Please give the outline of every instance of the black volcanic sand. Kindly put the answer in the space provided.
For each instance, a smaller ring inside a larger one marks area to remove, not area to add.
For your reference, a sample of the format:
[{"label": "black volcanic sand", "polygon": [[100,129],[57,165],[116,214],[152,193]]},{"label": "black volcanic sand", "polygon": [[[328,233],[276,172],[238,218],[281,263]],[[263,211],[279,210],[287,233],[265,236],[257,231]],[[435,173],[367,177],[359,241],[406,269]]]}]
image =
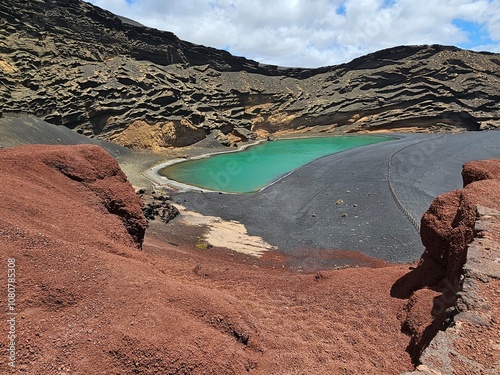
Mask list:
[{"label": "black volcanic sand", "polygon": [[59,126],[48,123],[32,115],[24,115],[15,117],[0,117],[0,147],[13,147],[28,144],[68,145],[87,144],[94,144],[100,146],[113,156],[116,157],[129,154],[131,152],[126,148],[113,143],[91,138],[77,133],[64,126]]},{"label": "black volcanic sand", "polygon": [[[226,220],[237,220],[247,227],[249,234],[261,236],[267,242],[278,247],[281,252],[298,259],[315,251],[338,249],[359,251],[369,256],[393,262],[410,262],[419,258],[423,251],[418,230],[420,218],[435,197],[442,193],[462,187],[461,168],[464,161],[500,157],[500,132],[491,131],[454,134],[396,134],[399,139],[345,151],[319,159],[301,168],[259,193],[242,195],[194,192],[178,193],[173,196],[175,201],[192,210],[208,215],[219,216]],[[388,177],[389,169],[394,193],[404,208],[399,207],[389,187]],[[341,199],[344,203],[336,204]]]},{"label": "black volcanic sand", "polygon": [[31,115],[22,115],[18,116],[12,116],[0,117],[0,148],[8,148],[28,144],[66,145],[93,144],[100,146],[111,155],[118,160],[122,169],[127,175],[133,184],[140,186],[148,186],[151,182],[142,175],[142,171],[159,163],[164,161],[165,157],[156,155],[149,151],[145,150],[132,150],[114,143],[95,138],[90,138],[74,131],[64,126],[53,125]]}]

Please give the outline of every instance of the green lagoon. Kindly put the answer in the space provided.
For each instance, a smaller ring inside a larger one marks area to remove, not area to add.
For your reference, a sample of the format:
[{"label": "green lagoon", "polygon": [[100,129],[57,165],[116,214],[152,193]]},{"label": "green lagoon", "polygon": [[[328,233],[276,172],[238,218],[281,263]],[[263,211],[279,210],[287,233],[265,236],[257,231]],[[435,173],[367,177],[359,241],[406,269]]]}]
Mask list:
[{"label": "green lagoon", "polygon": [[243,151],[219,154],[200,159],[189,160],[168,166],[161,169],[157,173],[167,178],[181,183],[198,187],[206,190],[221,191],[233,193],[249,193],[258,191],[292,171],[312,161],[327,155],[353,148],[391,140],[391,137],[368,136],[334,136],[328,137],[302,138],[272,141],[252,146]]}]

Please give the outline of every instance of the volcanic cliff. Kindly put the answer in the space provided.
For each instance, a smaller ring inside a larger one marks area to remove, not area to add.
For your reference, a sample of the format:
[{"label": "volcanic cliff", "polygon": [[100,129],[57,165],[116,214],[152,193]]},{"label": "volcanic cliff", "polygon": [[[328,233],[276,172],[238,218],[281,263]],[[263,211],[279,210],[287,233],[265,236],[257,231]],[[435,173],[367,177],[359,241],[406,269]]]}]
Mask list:
[{"label": "volcanic cliff", "polygon": [[[166,373],[400,373],[420,364],[419,371],[450,373],[498,372],[499,344],[498,328],[499,180],[499,161],[468,163],[463,170],[465,188],[437,197],[422,219],[422,241],[427,248],[415,269],[408,273],[408,266],[379,263],[377,268],[351,268],[302,274],[281,268],[280,258],[257,260],[219,248],[199,250],[146,231],[146,221],[141,210],[141,202],[115,160],[98,146],[28,146],[0,151],[0,263],[16,265],[16,369],[25,373],[147,374]],[[225,52],[183,41],[171,33],[147,28],[79,0],[15,0],[0,3],[0,113],[7,126],[29,126],[36,141],[64,142],[70,131],[47,131],[29,114],[88,136],[111,140],[126,146],[159,150],[169,146],[182,147],[208,138],[227,146],[273,134],[309,131],[337,132],[382,131],[451,131],[499,129],[500,55],[440,46],[404,46],[381,51],[338,66],[310,69],[267,66]],[[126,150],[103,143],[115,157]],[[0,350],[6,353],[10,342],[0,339]],[[5,323],[0,329],[6,339],[10,329]],[[7,372],[5,360],[0,371]]]},{"label": "volcanic cliff", "polygon": [[394,284],[391,291],[393,296],[410,298],[403,314],[403,330],[412,336],[408,348],[417,363],[422,363],[422,374],[436,373],[441,374],[470,374],[474,373],[495,374],[500,370],[500,322],[497,318],[498,312],[500,269],[500,159],[484,160],[465,163],[462,173],[464,188],[446,193],[436,198],[422,218],[421,239],[426,248],[417,267]]},{"label": "volcanic cliff", "polygon": [[495,129],[499,127],[500,58],[498,54],[472,52],[444,46],[403,46],[380,51],[341,65],[314,69],[285,68],[265,65],[218,50],[181,41],[171,33],[145,27],[79,0],[14,0],[0,3],[0,111],[2,115],[33,114],[50,123],[64,125],[85,135],[102,137],[130,147],[159,149],[171,146],[185,146],[210,137],[225,145],[282,132],[315,130],[322,131],[354,132],[377,129],[432,131]]}]

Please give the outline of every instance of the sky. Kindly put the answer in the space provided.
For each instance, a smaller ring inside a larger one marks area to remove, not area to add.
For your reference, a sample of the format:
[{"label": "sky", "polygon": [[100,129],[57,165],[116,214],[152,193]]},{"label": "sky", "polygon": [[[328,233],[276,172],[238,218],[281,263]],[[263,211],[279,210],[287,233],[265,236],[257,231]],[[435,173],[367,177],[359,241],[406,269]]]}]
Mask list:
[{"label": "sky", "polygon": [[172,32],[181,39],[194,43],[226,50],[236,56],[242,56],[262,63],[292,67],[314,68],[348,62],[355,58],[381,49],[402,45],[441,44],[479,51],[500,52],[500,0],[88,0],[93,4],[151,27]]}]

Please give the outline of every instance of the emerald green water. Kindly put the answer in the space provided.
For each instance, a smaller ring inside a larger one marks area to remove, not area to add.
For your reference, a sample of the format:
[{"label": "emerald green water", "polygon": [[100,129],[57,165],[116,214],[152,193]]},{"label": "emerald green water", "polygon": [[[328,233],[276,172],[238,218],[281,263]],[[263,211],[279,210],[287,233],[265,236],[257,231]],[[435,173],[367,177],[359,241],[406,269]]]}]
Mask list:
[{"label": "emerald green water", "polygon": [[159,170],[159,174],[175,181],[209,190],[222,191],[234,193],[247,193],[257,191],[290,172],[314,160],[327,155],[353,148],[394,139],[389,137],[363,136],[336,136],[332,137],[302,138],[267,142],[249,148],[244,151],[214,155],[206,158],[187,161],[168,166]]}]

